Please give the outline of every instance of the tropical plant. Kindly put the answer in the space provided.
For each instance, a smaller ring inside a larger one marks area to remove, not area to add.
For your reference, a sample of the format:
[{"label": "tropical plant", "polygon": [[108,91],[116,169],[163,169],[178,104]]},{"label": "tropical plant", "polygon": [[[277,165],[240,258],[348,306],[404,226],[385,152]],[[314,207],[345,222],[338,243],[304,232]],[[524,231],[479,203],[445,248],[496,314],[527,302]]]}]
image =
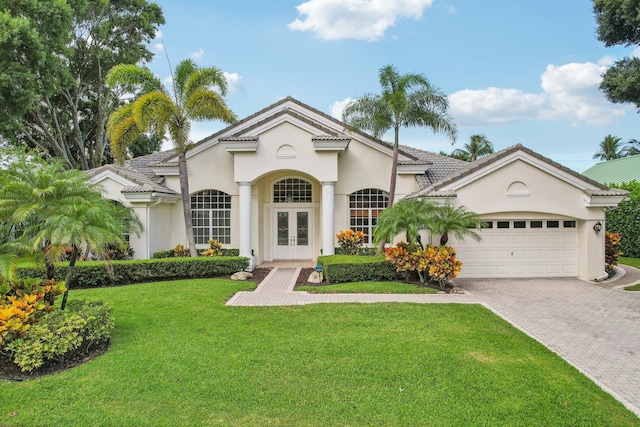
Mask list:
[{"label": "tropical plant", "polygon": [[[115,245],[123,249],[128,245],[124,237],[125,232],[140,233],[141,225],[131,210],[103,198],[101,189],[89,181],[89,176],[82,171],[65,169],[62,159],[45,159],[21,153],[0,172],[0,223],[20,230],[20,235],[3,245],[4,250],[23,251],[42,254],[47,268],[47,278],[53,278],[53,268],[66,248],[70,247],[69,268],[65,281],[68,287],[75,270],[75,264],[84,249],[99,256],[107,257],[109,248]],[[62,308],[66,304],[68,293],[67,289],[63,297]]]},{"label": "tropical plant", "polygon": [[141,133],[151,131],[163,136],[168,133],[178,157],[179,174],[184,220],[188,246],[192,257],[198,256],[192,226],[190,200],[186,154],[190,147],[189,134],[192,120],[220,120],[226,123],[232,123],[237,120],[235,114],[227,106],[223,98],[227,93],[227,82],[222,70],[214,67],[200,68],[191,60],[184,60],[178,64],[172,76],[172,89],[167,88],[148,68],[124,64],[113,67],[107,75],[107,82],[111,87],[119,86],[130,92],[139,94],[135,100],[122,106],[111,114],[106,131],[111,139],[111,147],[116,160],[121,162],[125,159],[130,146]]},{"label": "tropical plant", "polygon": [[630,156],[639,155],[640,153],[640,141],[639,141],[635,139],[630,139],[632,140],[627,141],[626,146],[624,150],[625,152],[625,156]]},{"label": "tropical plant", "polygon": [[620,146],[622,145],[620,137],[613,136],[609,134],[600,142],[599,149],[593,156],[593,159],[598,159],[602,161],[607,161],[620,158],[625,156],[625,150]]},{"label": "tropical plant", "polygon": [[461,160],[469,161],[473,161],[490,154],[494,153],[494,149],[492,143],[483,135],[477,134],[475,135],[471,135],[469,142],[464,144],[463,149],[457,149],[452,152],[451,157],[457,158]]},{"label": "tropical plant", "polygon": [[440,245],[443,246],[447,244],[450,234],[458,239],[462,239],[467,236],[473,237],[476,241],[481,241],[481,236],[477,231],[483,224],[478,214],[467,210],[466,206],[461,206],[454,208],[448,201],[446,204],[437,206],[433,211],[426,225],[426,227],[432,235],[440,235]]},{"label": "tropical plant", "polygon": [[336,236],[338,243],[339,247],[342,248],[342,253],[349,255],[356,255],[359,249],[365,242],[365,234],[361,231],[355,231],[351,229],[347,230],[341,230]]},{"label": "tropical plant", "polygon": [[406,242],[410,245],[415,246],[422,246],[419,233],[420,229],[427,229],[433,215],[437,207],[433,204],[425,200],[413,200],[402,199],[392,206],[386,209],[379,215],[376,226],[373,230],[375,244],[392,241],[399,234],[404,233]]},{"label": "tropical plant", "polygon": [[370,132],[375,138],[380,138],[392,128],[394,133],[393,153],[388,206],[392,206],[394,202],[398,162],[399,138],[399,131],[401,127],[429,127],[435,132],[441,132],[445,134],[455,143],[457,128],[447,113],[449,105],[447,96],[429,82],[424,75],[411,73],[400,74],[394,66],[388,65],[379,69],[379,81],[382,88],[382,93],[378,95],[366,94],[348,104],[343,113],[343,120],[354,129]]}]

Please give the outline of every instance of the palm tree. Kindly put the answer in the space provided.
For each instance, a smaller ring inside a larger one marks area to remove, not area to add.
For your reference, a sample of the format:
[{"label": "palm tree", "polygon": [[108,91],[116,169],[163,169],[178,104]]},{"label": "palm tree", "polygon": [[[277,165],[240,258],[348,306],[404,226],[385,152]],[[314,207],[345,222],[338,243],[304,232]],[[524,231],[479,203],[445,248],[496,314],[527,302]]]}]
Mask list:
[{"label": "palm tree", "polygon": [[416,244],[422,246],[419,235],[419,231],[425,228],[436,206],[426,201],[411,200],[403,199],[383,211],[378,218],[376,225],[373,231],[375,244],[382,242],[392,241],[398,234],[405,233],[406,242],[410,245]]},{"label": "palm tree", "polygon": [[494,153],[494,149],[492,143],[483,135],[478,134],[474,135],[471,135],[469,143],[464,144],[463,149],[458,149],[454,150],[451,156],[463,160],[470,161],[474,161],[481,157]]},{"label": "palm tree", "polygon": [[111,141],[112,151],[117,161],[121,162],[125,159],[127,151],[137,136],[144,132],[154,131],[163,136],[167,131],[178,156],[179,175],[186,234],[191,256],[194,257],[198,255],[193,234],[186,154],[190,148],[189,135],[192,120],[220,120],[226,123],[236,122],[236,116],[227,106],[223,98],[227,93],[227,82],[222,71],[216,67],[200,68],[191,60],[184,60],[178,64],[172,76],[173,82],[172,90],[167,89],[158,78],[147,68],[134,65],[123,64],[113,67],[107,75],[107,83],[112,87],[119,85],[129,92],[139,93],[139,97],[132,102],[124,105],[112,113],[109,119],[107,131]]},{"label": "palm tree", "polygon": [[613,136],[609,134],[603,140],[599,145],[600,149],[593,155],[593,159],[598,159],[601,161],[607,161],[620,158],[625,157],[625,153],[623,148],[621,148],[621,138]]},{"label": "palm tree", "polygon": [[[107,256],[109,245],[116,245],[124,250],[128,246],[124,236],[125,232],[140,232],[140,223],[130,209],[115,205],[108,200],[103,198],[101,189],[90,183],[88,175],[78,170],[64,170],[64,165],[61,159],[51,160],[37,160],[24,155],[11,163],[0,174],[0,222],[6,226],[20,229],[20,235],[14,240],[3,245],[3,250],[21,250],[36,254],[42,252],[47,269],[47,278],[53,278],[53,268],[58,262],[65,248],[71,248],[68,271],[65,280],[68,288],[63,297],[62,308],[66,305],[69,285],[75,271],[75,263],[79,256],[81,249],[86,249],[99,256]],[[12,263],[5,263],[6,268]]]},{"label": "palm tree", "polygon": [[625,157],[628,156],[632,156],[640,154],[640,141],[639,141],[635,139],[631,139],[626,143],[627,147],[624,149]]},{"label": "palm tree", "polygon": [[459,239],[469,236],[478,241],[482,240],[480,234],[476,231],[483,223],[475,212],[468,211],[465,205],[455,208],[449,203],[437,206],[426,225],[426,227],[432,235],[441,235],[440,240],[440,245],[443,246],[447,244],[450,234]]},{"label": "palm tree", "polygon": [[382,87],[382,93],[378,95],[368,94],[354,100],[343,110],[343,120],[355,129],[370,132],[375,138],[381,138],[388,130],[393,129],[394,133],[393,153],[388,206],[393,206],[397,174],[399,139],[399,127],[430,127],[435,132],[443,132],[454,142],[457,134],[457,130],[455,125],[447,114],[447,110],[449,105],[447,97],[437,88],[431,85],[427,79],[421,74],[400,74],[393,65],[387,65],[379,70],[379,80]]}]

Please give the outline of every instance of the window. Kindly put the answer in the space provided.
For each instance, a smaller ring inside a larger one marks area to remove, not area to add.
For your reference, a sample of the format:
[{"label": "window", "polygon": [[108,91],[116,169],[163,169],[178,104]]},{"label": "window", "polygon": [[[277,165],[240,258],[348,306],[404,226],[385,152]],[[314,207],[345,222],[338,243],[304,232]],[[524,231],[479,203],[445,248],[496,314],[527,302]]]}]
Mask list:
[{"label": "window", "polygon": [[567,221],[563,221],[563,227],[566,228],[576,228],[576,221],[574,220],[569,220]]},{"label": "window", "polygon": [[493,227],[493,221],[488,221],[484,222],[483,228],[492,229]]},{"label": "window", "polygon": [[193,231],[196,244],[207,244],[210,239],[215,239],[219,242],[225,244],[230,244],[231,226],[230,222],[231,212],[231,196],[226,193],[216,190],[205,190],[191,195],[191,210]]},{"label": "window", "polygon": [[520,229],[525,228],[526,228],[526,221],[514,221],[514,228]]},{"label": "window", "polygon": [[388,193],[377,189],[364,189],[353,193],[349,197],[350,221],[350,228],[356,231],[362,231],[365,235],[365,243],[372,243],[373,228],[376,225],[379,214],[386,208],[388,201]]},{"label": "window", "polygon": [[310,182],[297,178],[287,178],[275,183],[273,189],[273,203],[312,203],[312,186]]},{"label": "window", "polygon": [[539,220],[533,220],[535,221],[530,221],[530,228],[537,228],[535,229],[543,228],[543,221]]},{"label": "window", "polygon": [[510,224],[509,221],[497,221],[497,228],[500,229],[506,229],[510,228]]},{"label": "window", "polygon": [[552,221],[547,221],[547,228],[559,228],[559,221],[554,220]]}]

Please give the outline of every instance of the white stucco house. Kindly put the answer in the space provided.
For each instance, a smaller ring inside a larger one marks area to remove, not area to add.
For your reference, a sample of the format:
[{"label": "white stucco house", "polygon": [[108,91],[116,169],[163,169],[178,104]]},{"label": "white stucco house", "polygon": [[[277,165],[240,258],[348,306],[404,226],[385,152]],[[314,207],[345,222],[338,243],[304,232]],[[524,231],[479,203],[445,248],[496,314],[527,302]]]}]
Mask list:
[{"label": "white stucco house", "polygon": [[[311,260],[322,254],[334,254],[337,231],[351,228],[362,231],[370,237],[378,215],[386,205],[392,157],[392,145],[360,132],[349,131],[344,123],[290,97],[278,102],[200,141],[187,153],[193,226],[197,245],[205,249],[210,238],[215,238],[229,248],[239,248],[240,254],[251,258],[253,266],[271,260]],[[604,231],[604,208],[615,207],[625,196],[626,192],[608,188],[517,144],[471,164],[406,146],[400,149],[396,199],[420,197],[465,206],[478,213],[487,223],[481,243],[451,241],[463,263],[461,277],[576,277],[591,280],[604,275]],[[106,197],[132,208],[144,225],[143,235],[129,237],[137,258],[150,258],[155,252],[186,243],[179,189],[177,157],[172,150],[130,160],[123,165],[107,165],[90,171],[93,181],[102,186]]]}]

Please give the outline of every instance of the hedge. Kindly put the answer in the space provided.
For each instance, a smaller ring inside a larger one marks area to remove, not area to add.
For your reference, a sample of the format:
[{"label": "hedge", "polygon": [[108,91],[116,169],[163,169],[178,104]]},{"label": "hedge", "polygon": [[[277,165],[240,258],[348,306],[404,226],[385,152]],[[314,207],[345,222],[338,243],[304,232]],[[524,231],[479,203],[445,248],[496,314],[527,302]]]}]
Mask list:
[{"label": "hedge", "polygon": [[317,262],[323,266],[323,271],[324,279],[329,283],[339,283],[361,281],[382,281],[395,280],[397,277],[395,267],[382,256],[334,255],[330,256],[319,256]]},{"label": "hedge", "polygon": [[629,191],[629,199],[620,203],[617,208],[606,211],[606,231],[619,233],[621,237],[621,243],[619,249],[624,257],[640,258],[640,183],[633,181],[632,182],[613,186]]},{"label": "hedge", "polygon": [[[365,256],[374,256],[378,255],[378,249],[374,247],[358,247],[357,249],[357,253],[354,255]],[[337,255],[349,255],[349,249],[340,247],[336,247],[335,250],[334,254]]]},{"label": "hedge", "polygon": [[[168,250],[160,251],[154,253],[153,256],[154,259],[169,258],[174,257],[174,252],[173,248]],[[222,248],[221,251],[222,256],[236,257],[239,256],[239,249],[226,248]]]},{"label": "hedge", "polygon": [[[248,267],[248,259],[244,257],[230,257],[221,256],[217,257],[176,258],[124,261],[113,261],[107,264],[102,261],[87,261],[76,264],[74,276],[66,286],[70,289],[88,288],[114,286],[152,281],[215,277],[231,275]],[[46,277],[44,268],[25,268],[17,268],[18,277]],[[58,281],[64,280],[69,266],[61,265],[56,267],[54,277]],[[113,274],[108,273],[109,268]]]}]

